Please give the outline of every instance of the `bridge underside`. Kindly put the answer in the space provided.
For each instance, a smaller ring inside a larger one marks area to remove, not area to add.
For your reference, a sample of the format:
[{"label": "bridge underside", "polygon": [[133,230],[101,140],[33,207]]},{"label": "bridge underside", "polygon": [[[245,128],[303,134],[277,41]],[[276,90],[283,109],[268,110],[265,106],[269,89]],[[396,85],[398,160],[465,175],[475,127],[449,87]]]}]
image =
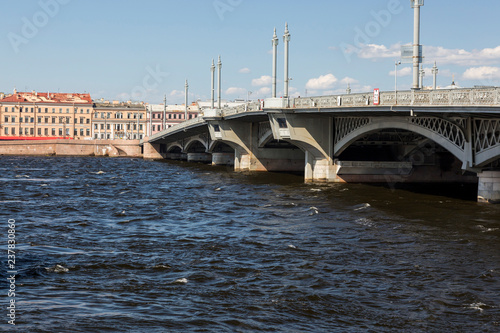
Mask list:
[{"label": "bridge underside", "polygon": [[304,172],[305,182],[353,182],[402,183],[478,183],[479,201],[500,202],[500,119],[486,116],[465,115],[450,113],[444,116],[428,113],[420,115],[384,112],[376,113],[361,113],[356,117],[328,112],[324,113],[304,113],[279,110],[245,118],[217,117],[208,119],[204,125],[170,135],[145,144],[145,157],[178,159],[222,165],[234,165],[234,171],[265,171]]}]

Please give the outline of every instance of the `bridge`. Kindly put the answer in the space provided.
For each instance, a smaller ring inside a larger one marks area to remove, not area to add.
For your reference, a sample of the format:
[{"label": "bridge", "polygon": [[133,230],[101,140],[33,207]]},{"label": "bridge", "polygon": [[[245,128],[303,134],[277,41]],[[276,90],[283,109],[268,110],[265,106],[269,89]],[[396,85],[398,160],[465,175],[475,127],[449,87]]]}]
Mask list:
[{"label": "bridge", "polygon": [[439,90],[418,90],[352,94],[298,98],[272,98],[259,102],[251,102],[235,108],[209,109],[201,116],[168,129],[144,140],[144,157],[155,159],[182,159],[219,165],[234,165],[235,171],[302,171],[306,182],[448,183],[453,182],[478,183],[478,201],[496,203],[500,202],[500,87],[478,88]]}]

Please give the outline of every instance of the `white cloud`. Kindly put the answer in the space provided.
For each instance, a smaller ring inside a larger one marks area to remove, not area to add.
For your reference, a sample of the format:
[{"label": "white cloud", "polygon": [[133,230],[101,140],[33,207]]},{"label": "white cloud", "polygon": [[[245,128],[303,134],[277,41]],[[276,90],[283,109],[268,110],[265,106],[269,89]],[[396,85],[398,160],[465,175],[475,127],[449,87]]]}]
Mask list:
[{"label": "white cloud", "polygon": [[[400,77],[408,76],[412,75],[412,67],[405,67],[397,70],[398,77]],[[391,71],[389,73],[390,76],[394,76],[395,74],[395,70]],[[426,73],[427,75],[427,69],[425,69]]]},{"label": "white cloud", "polygon": [[499,63],[500,61],[500,46],[493,48],[487,48],[480,50],[467,51],[463,49],[446,49],[442,47],[435,47],[431,46],[427,47],[424,46],[424,56],[432,61],[437,61],[438,65],[443,64],[453,64],[463,66],[475,66]]},{"label": "white cloud", "polygon": [[229,87],[225,92],[225,94],[230,95],[238,95],[236,96],[245,95],[246,97],[247,91],[247,90],[243,88],[235,87]]},{"label": "white cloud", "polygon": [[267,87],[263,87],[259,89],[256,93],[257,95],[262,96],[269,95],[271,92],[271,88]]},{"label": "white cloud", "polygon": [[465,79],[472,80],[485,80],[500,79],[500,67],[495,67],[484,66],[480,67],[475,67],[467,69],[463,75],[464,80]]},{"label": "white cloud", "polygon": [[324,90],[333,88],[334,84],[338,81],[336,77],[332,74],[327,74],[321,76],[317,78],[313,78],[308,81],[306,85],[306,89],[317,90]]},{"label": "white cloud", "polygon": [[346,77],[344,78],[339,82],[345,85],[349,84],[353,84],[358,83],[358,80],[354,79],[355,78]]},{"label": "white cloud", "polygon": [[251,73],[251,70],[248,68],[243,68],[239,70],[239,73],[243,74],[247,74]]},{"label": "white cloud", "polygon": [[169,96],[173,98],[177,98],[184,97],[185,95],[185,91],[175,90],[174,90],[170,92]]},{"label": "white cloud", "polygon": [[396,58],[400,57],[401,51],[400,53],[401,46],[399,43],[390,46],[390,47],[383,45],[372,44],[362,45],[360,49],[354,50],[352,51],[357,52],[359,58],[366,59],[373,59],[388,58],[392,58],[396,59]]},{"label": "white cloud", "polygon": [[261,77],[257,79],[253,79],[252,82],[252,86],[263,86],[272,84],[272,77],[270,76],[261,76]]}]

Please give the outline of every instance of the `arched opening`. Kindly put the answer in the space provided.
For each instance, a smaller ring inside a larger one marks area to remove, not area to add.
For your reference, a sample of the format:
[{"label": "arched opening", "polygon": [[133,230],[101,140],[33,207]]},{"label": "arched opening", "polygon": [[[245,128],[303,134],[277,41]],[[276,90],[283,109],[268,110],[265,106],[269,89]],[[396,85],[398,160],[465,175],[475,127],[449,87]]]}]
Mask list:
[{"label": "arched opening", "polygon": [[[477,174],[462,171],[463,161],[440,144],[421,134],[408,130],[389,128],[369,132],[359,136],[346,147],[335,158],[339,160],[341,166],[338,172],[339,177],[348,182],[365,182],[386,183],[391,186],[396,186],[409,183],[432,184],[440,183],[459,184],[477,184]],[[435,190],[439,188],[434,185],[430,188]]]},{"label": "arched opening", "polygon": [[204,144],[201,142],[197,140],[195,141],[194,141],[186,147],[186,153],[204,153],[206,152],[206,148]]}]

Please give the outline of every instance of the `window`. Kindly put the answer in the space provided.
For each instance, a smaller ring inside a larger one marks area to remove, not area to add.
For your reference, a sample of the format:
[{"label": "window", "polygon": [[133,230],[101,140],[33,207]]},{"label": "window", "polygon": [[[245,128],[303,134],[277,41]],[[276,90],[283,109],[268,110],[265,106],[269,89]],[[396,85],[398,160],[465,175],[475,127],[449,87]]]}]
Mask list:
[{"label": "window", "polygon": [[4,135],[8,135],[9,133],[9,128],[5,127],[4,130]]},{"label": "window", "polygon": [[44,135],[47,136],[48,136],[48,128],[45,128],[44,131]]},{"label": "window", "polygon": [[104,124],[101,124],[101,129],[104,129]]},{"label": "window", "polygon": [[90,130],[88,129],[86,129],[86,136],[89,137],[90,135]]},{"label": "window", "polygon": [[12,123],[15,123],[16,119],[16,117],[14,116],[11,117]]},{"label": "window", "polygon": [[14,128],[12,128],[12,135],[15,135],[16,133],[16,129]]},{"label": "window", "polygon": [[23,121],[23,118],[21,116],[20,118],[20,123],[24,122]]},{"label": "window", "polygon": [[59,108],[59,113],[62,113],[62,108]]},{"label": "window", "polygon": [[20,113],[24,112],[23,111],[23,108],[21,106],[20,108]]},{"label": "window", "polygon": [[25,129],[25,135],[29,135],[29,132],[32,136],[33,132],[33,128],[28,128],[30,129],[26,128]]},{"label": "window", "polygon": [[42,123],[42,117],[38,117],[37,120],[38,123]]},{"label": "window", "polygon": [[56,134],[56,129],[54,128],[52,128],[52,136],[55,136]]},{"label": "window", "polygon": [[63,134],[63,129],[61,128],[59,128],[59,136],[62,136]]},{"label": "window", "polygon": [[88,110],[87,108],[87,114],[91,113],[90,112],[89,108]]},{"label": "window", "polygon": [[27,116],[25,116],[25,123],[29,123],[29,117]]},{"label": "window", "polygon": [[9,121],[9,117],[7,116],[6,115],[4,119],[6,120],[3,122],[8,123]]},{"label": "window", "polygon": [[90,124],[90,118],[87,118],[86,121],[87,124]]},{"label": "window", "polygon": [[47,123],[49,122],[49,117],[45,117],[44,121],[45,120],[44,122]]},{"label": "window", "polygon": [[78,134],[78,130],[75,129],[74,132],[74,133],[75,138]]},{"label": "window", "polygon": [[[56,122],[56,117],[52,117],[52,123],[55,124]],[[55,134],[55,133],[54,132],[54,134]]]},{"label": "window", "polygon": [[84,136],[84,129],[82,129],[84,128],[80,129],[80,136]]},{"label": "window", "polygon": [[80,124],[84,124],[84,118],[82,117],[80,117]]},{"label": "window", "polygon": [[39,128],[37,130],[37,134],[40,135],[42,134],[42,131],[41,130],[43,129]]},{"label": "window", "polygon": [[66,110],[66,113],[69,113],[70,111],[68,107]]},{"label": "window", "polygon": [[31,123],[34,123],[34,117],[31,117],[30,120]]},{"label": "window", "polygon": [[107,124],[107,130],[110,130],[110,124]]},{"label": "window", "polygon": [[98,134],[95,134],[94,137],[94,139],[98,139]]},{"label": "window", "polygon": [[32,113],[34,112],[34,108],[32,107],[30,110],[31,114]]},{"label": "window", "polygon": [[82,109],[80,109],[80,114],[83,114],[84,112],[84,110]]},{"label": "window", "polygon": [[144,125],[140,124],[139,129],[140,130],[142,131],[143,130],[143,126]]},{"label": "window", "polygon": [[98,130],[98,124],[94,124],[94,129],[97,130]]},{"label": "window", "polygon": [[55,113],[55,108],[52,108],[52,113]]},{"label": "window", "polygon": [[48,108],[45,108],[45,113],[48,113]]},{"label": "window", "polygon": [[40,109],[39,107],[37,112],[41,113],[41,107]]}]

